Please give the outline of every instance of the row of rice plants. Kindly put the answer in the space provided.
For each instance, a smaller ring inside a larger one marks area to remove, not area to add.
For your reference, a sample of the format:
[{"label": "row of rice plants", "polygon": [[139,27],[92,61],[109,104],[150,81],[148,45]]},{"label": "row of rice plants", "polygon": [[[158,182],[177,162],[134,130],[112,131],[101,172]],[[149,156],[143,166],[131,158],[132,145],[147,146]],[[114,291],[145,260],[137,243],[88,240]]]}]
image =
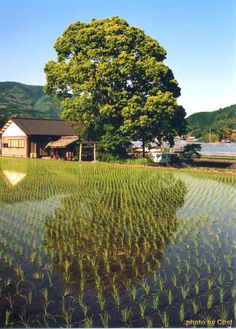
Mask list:
[{"label": "row of rice plants", "polygon": [[[149,327],[156,326],[183,325],[188,318],[217,317],[232,318],[232,303],[235,293],[233,286],[233,223],[231,202],[235,196],[235,191],[225,184],[216,180],[180,173],[175,177],[167,173],[140,169],[100,165],[28,161],[28,175],[19,187],[10,188],[4,180],[5,192],[1,191],[0,234],[0,255],[2,264],[0,287],[0,303],[3,311],[0,316],[0,323],[4,326],[85,326],[142,326]],[[225,206],[217,205],[216,201],[219,195]],[[30,187],[31,195],[23,190]],[[40,182],[38,186],[37,173],[40,173]],[[205,211],[213,205],[214,211]],[[185,195],[185,205],[181,208]]]}]

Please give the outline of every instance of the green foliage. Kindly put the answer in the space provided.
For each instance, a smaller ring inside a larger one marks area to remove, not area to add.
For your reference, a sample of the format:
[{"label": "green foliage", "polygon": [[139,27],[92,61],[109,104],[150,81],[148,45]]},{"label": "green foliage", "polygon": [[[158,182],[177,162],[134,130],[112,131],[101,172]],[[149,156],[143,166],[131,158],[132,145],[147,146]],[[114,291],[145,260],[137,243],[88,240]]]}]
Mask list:
[{"label": "green foliage", "polygon": [[2,115],[0,115],[0,128],[7,122],[8,118],[6,116]]},{"label": "green foliage", "polygon": [[180,157],[181,161],[190,162],[195,158],[200,158],[200,153],[199,153],[201,150],[201,144],[186,144],[188,145],[184,146],[183,152],[180,155]]},{"label": "green foliage", "polygon": [[215,142],[220,140],[221,138],[220,139],[220,134],[213,131],[205,131],[203,134],[202,139],[201,137],[201,141],[208,143],[209,142]]},{"label": "green foliage", "polygon": [[54,47],[57,53],[57,61],[50,61],[44,66],[47,79],[46,92],[58,100],[63,109],[62,114],[63,118],[75,122],[84,127],[83,138],[101,140],[104,144],[104,151],[114,156],[118,155],[124,158],[126,139],[140,139],[147,142],[155,138],[173,141],[173,135],[184,133],[185,125],[184,117],[185,113],[183,108],[177,104],[176,98],[180,95],[180,90],[172,72],[163,62],[166,56],[166,52],[156,40],[145,34],[143,30],[129,25],[125,20],[118,17],[114,17],[100,20],[94,19],[88,24],[80,22],[72,23],[57,40]]},{"label": "green foliage", "polygon": [[112,158],[114,160],[124,159],[127,157],[126,150],[130,143],[126,137],[124,137],[118,133],[116,129],[110,125],[106,126],[106,130],[104,134],[101,138],[101,142],[98,146],[97,148],[98,156],[98,160],[110,162],[112,162]]},{"label": "green foliage", "polygon": [[0,82],[0,115],[8,118],[13,115],[16,115],[20,117],[48,118],[59,118],[60,114],[60,109],[58,105],[52,100],[53,99],[45,94],[42,86],[32,86],[19,83],[15,82]]}]

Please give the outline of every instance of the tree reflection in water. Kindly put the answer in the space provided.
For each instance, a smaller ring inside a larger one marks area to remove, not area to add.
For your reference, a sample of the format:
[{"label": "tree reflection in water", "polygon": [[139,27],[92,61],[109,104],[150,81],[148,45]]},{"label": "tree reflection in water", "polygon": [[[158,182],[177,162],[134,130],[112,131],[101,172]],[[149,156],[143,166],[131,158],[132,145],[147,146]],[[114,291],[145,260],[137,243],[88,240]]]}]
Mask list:
[{"label": "tree reflection in water", "polygon": [[82,291],[87,288],[113,288],[117,289],[133,282],[159,268],[170,236],[176,229],[177,222],[175,212],[182,205],[185,192],[185,185],[180,181],[175,179],[171,176],[165,176],[165,178],[144,176],[143,178],[135,179],[126,177],[126,181],[106,180],[100,181],[100,187],[104,182],[104,187],[99,189],[91,183],[79,196],[75,191],[72,197],[63,200],[64,207],[56,212],[54,216],[46,220],[46,233],[45,243],[49,253],[54,254],[54,264],[63,277],[64,282],[78,288]]}]

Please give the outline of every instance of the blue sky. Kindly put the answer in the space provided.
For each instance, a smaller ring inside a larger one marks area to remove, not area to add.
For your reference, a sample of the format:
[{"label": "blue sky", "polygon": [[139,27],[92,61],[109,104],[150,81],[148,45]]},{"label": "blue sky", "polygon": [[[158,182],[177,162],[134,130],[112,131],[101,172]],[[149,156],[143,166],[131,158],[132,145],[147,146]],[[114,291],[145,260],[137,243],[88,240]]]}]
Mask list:
[{"label": "blue sky", "polygon": [[188,115],[197,111],[216,110],[222,107],[236,103],[236,0],[83,0],[0,0],[1,15],[0,28],[1,49],[0,54],[0,81],[16,81],[28,84],[45,85],[45,78],[43,70],[45,63],[50,59],[56,59],[53,45],[56,40],[68,26],[71,22],[80,21],[88,22],[93,18],[102,18],[114,16],[124,17],[130,24],[141,28],[148,34],[157,39],[167,51],[167,58],[165,62],[172,70],[180,85],[182,94],[178,102],[185,107]]}]

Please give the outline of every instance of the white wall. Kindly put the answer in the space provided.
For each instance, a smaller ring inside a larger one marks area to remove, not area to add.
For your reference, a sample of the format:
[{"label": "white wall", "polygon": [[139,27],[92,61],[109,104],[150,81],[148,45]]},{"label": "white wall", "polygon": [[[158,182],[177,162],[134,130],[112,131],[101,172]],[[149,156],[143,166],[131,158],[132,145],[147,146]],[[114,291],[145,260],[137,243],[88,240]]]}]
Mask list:
[{"label": "white wall", "polygon": [[26,134],[13,122],[11,122],[11,123],[7,129],[3,132],[2,137],[15,137],[26,136]]}]

